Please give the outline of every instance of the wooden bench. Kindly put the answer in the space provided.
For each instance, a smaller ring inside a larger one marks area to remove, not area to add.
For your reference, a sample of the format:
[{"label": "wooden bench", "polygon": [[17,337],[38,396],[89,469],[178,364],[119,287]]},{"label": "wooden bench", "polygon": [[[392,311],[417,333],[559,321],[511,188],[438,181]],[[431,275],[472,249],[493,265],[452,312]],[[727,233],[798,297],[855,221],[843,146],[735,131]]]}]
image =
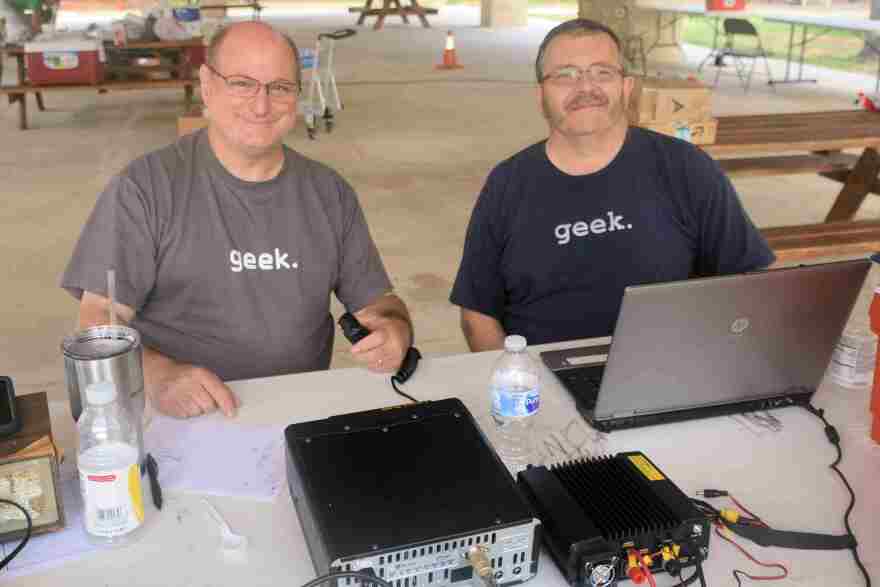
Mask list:
[{"label": "wooden bench", "polygon": [[29,84],[10,86],[0,86],[0,95],[7,95],[10,104],[19,103],[19,128],[25,131],[28,127],[26,97],[30,92],[38,95],[42,93],[54,93],[76,91],[93,91],[100,94],[112,91],[156,89],[183,88],[185,109],[189,109],[193,103],[194,86],[198,84],[198,80],[149,80],[109,82],[93,85],[70,85],[36,86]]},{"label": "wooden bench", "polygon": [[[765,176],[813,173],[841,182],[843,186],[823,222],[806,225],[765,228],[762,232],[781,261],[796,261],[823,256],[862,254],[880,251],[880,221],[853,221],[854,216],[869,193],[880,194],[878,175],[880,171],[880,114],[858,110],[842,111],[719,117],[716,144],[701,146],[705,151],[714,157],[725,172],[732,176]],[[861,150],[860,154],[843,153],[844,149]]]},{"label": "wooden bench", "polygon": [[792,175],[810,173],[822,174],[829,173],[846,174],[858,162],[858,156],[840,152],[818,153],[807,155],[783,155],[768,157],[753,157],[717,160],[721,167],[729,176],[767,176]]},{"label": "wooden bench", "polygon": [[418,16],[424,28],[431,28],[426,15],[438,14],[438,10],[434,8],[424,7],[419,4],[417,0],[409,0],[410,5],[403,5],[400,0],[382,0],[382,8],[372,8],[373,0],[366,0],[364,7],[351,7],[348,9],[350,13],[361,13],[356,23],[362,26],[367,16],[378,16],[376,22],[373,27],[376,31],[383,27],[386,16],[392,15],[396,15],[400,16],[405,24],[409,23],[408,16]]},{"label": "wooden bench", "polygon": [[835,256],[866,255],[880,251],[880,221],[834,222],[806,225],[764,228],[760,230],[781,263],[797,262],[820,257]]}]

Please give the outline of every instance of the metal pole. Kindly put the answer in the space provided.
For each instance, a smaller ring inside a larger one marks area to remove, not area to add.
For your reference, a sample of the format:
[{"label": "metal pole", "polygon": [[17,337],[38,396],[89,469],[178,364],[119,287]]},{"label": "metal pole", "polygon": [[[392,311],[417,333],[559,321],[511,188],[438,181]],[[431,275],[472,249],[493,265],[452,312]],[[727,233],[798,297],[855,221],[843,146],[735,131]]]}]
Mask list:
[{"label": "metal pole", "polygon": [[789,81],[789,74],[792,57],[794,40],[795,28],[795,23],[789,23],[790,28],[789,41],[789,45],[787,55],[785,76],[784,77],[784,81]]},{"label": "metal pole", "polygon": [[803,80],[803,67],[806,44],[807,29],[808,25],[806,23],[802,23],[802,38],[800,50],[799,65],[799,69],[798,80],[801,81]]}]

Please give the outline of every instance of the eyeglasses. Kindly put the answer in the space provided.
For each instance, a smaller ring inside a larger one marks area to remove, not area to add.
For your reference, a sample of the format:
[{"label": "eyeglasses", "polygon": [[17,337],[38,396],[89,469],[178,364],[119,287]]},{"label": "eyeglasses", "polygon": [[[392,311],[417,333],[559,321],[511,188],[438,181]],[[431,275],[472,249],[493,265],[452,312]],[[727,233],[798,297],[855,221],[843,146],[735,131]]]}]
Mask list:
[{"label": "eyeglasses", "polygon": [[237,75],[225,76],[217,71],[214,67],[206,63],[206,67],[214,74],[224,80],[226,88],[231,95],[241,98],[254,98],[264,86],[268,96],[272,99],[278,101],[292,101],[299,93],[299,85],[293,82],[282,80],[271,81],[265,84],[255,79],[245,76]]},{"label": "eyeglasses", "polygon": [[585,79],[598,84],[608,84],[616,82],[624,76],[624,71],[613,66],[599,63],[595,63],[584,69],[571,65],[562,67],[546,75],[542,78],[542,82],[547,81],[563,86],[573,86]]}]

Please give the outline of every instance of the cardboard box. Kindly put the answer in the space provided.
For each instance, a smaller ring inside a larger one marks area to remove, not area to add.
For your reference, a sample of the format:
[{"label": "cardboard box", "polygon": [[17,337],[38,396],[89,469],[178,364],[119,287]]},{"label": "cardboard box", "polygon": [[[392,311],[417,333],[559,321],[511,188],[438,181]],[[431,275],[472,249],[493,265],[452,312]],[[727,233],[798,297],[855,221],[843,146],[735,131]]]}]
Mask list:
[{"label": "cardboard box", "polygon": [[710,118],[705,120],[695,121],[665,122],[656,122],[640,124],[641,127],[652,130],[659,133],[664,134],[685,140],[697,145],[714,144],[718,125],[717,119]]},{"label": "cardboard box", "polygon": [[79,38],[81,39],[65,39],[25,43],[24,47],[29,81],[35,85],[57,85],[62,84],[95,85],[104,81],[104,64],[106,60],[102,43],[97,40]]},{"label": "cardboard box", "polygon": [[711,118],[711,108],[712,90],[697,80],[668,78],[637,78],[630,100],[629,115],[630,122],[637,125],[653,122],[667,122],[687,120],[705,120]]},{"label": "cardboard box", "polygon": [[198,130],[206,126],[208,122],[203,113],[202,108],[197,107],[179,117],[177,125],[178,129],[178,137],[181,137],[185,135]]}]

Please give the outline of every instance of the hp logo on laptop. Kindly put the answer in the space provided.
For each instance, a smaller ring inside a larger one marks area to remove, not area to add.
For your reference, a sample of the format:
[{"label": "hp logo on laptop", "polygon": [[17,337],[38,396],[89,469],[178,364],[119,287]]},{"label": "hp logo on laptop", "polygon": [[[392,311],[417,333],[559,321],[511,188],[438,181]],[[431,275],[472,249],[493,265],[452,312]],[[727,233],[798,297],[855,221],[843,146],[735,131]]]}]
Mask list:
[{"label": "hp logo on laptop", "polygon": [[750,324],[749,319],[742,317],[744,318],[739,318],[733,321],[730,327],[730,332],[735,335],[741,335],[749,328]]}]

